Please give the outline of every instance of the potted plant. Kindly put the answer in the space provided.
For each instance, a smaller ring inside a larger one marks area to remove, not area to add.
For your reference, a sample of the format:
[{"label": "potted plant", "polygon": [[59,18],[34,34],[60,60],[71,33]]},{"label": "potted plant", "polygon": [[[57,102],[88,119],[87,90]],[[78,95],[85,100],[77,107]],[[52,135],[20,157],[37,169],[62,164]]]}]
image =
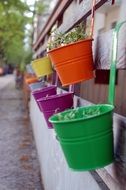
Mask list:
[{"label": "potted plant", "polygon": [[47,123],[48,128],[53,128],[52,124],[48,121],[49,117],[50,117],[56,113],[58,113],[67,109],[69,109],[73,107],[73,93],[71,92],[66,92],[68,93],[57,94],[42,98],[37,100],[38,103],[41,111],[43,112],[45,119]]},{"label": "potted plant", "polygon": [[41,107],[39,106],[38,101],[39,99],[53,95],[57,93],[57,87],[53,85],[49,86],[44,87],[44,86],[41,88],[34,91],[32,91],[32,94],[41,112]]},{"label": "potted plant", "polygon": [[102,105],[96,105],[85,107],[84,107],[73,109],[63,112],[56,114],[49,119],[50,122],[53,123],[57,136],[66,159],[69,167],[72,169],[77,170],[90,170],[103,167],[113,162],[114,158],[113,149],[113,143],[112,118],[114,106],[108,104],[104,105],[100,104]]},{"label": "potted plant", "polygon": [[53,38],[55,40],[51,40],[48,46],[49,52],[48,50],[48,54],[51,60],[54,67],[58,74],[60,79],[63,86],[73,84],[81,81],[90,79],[94,77],[93,68],[92,44],[93,39],[87,35],[85,34],[83,24],[79,24],[72,30],[66,34],[59,33],[55,32],[55,34]]},{"label": "potted plant", "polygon": [[25,77],[25,83],[29,85],[30,84],[37,82],[38,82],[38,78],[36,76],[32,75],[31,76]]},{"label": "potted plant", "polygon": [[32,62],[32,67],[37,77],[40,78],[43,76],[51,74],[53,72],[51,62],[48,56],[44,56],[44,57],[37,59],[33,61]]}]

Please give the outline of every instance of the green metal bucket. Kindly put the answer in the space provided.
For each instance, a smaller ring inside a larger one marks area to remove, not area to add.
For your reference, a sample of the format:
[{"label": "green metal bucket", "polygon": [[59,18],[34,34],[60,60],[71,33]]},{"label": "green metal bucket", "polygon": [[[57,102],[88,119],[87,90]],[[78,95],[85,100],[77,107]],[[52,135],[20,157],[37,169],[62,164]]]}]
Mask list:
[{"label": "green metal bucket", "polygon": [[101,133],[103,133],[112,129],[112,117],[114,106],[107,104],[99,104],[97,105],[83,107],[67,110],[69,111],[62,112],[53,116],[48,120],[55,125],[54,126],[54,127],[58,137],[60,139],[68,140],[69,139],[80,138],[88,136],[92,136]]},{"label": "green metal bucket", "polygon": [[54,126],[57,136],[65,156],[67,162],[69,167],[74,170],[90,170],[100,168],[105,166],[113,162],[114,158],[113,139],[113,113],[114,107],[115,85],[115,78],[117,58],[118,36],[119,31],[121,27],[126,21],[118,24],[117,25],[113,33],[113,37],[112,56],[110,74],[109,92],[108,97],[108,104],[101,104],[73,109],[63,112],[57,114],[51,117],[49,120]]},{"label": "green metal bucket", "polygon": [[[105,105],[99,104],[101,105],[97,105],[68,110],[69,111],[62,112],[51,117],[50,120],[54,125],[54,127],[63,151],[68,164],[71,169],[78,170],[89,170],[94,169],[105,166],[106,165],[113,162],[114,158],[113,149],[113,144],[112,117],[114,106],[109,105]],[[69,118],[71,113],[73,113],[74,117],[75,118]]]},{"label": "green metal bucket", "polygon": [[61,141],[60,139],[60,144],[64,153],[66,159],[69,167],[70,168],[74,170],[80,171],[83,170],[91,170],[103,167],[113,162],[114,158],[113,149],[113,134],[112,130],[108,132],[108,133],[100,135],[101,136],[87,138],[82,140],[76,140],[72,142],[68,141]]}]

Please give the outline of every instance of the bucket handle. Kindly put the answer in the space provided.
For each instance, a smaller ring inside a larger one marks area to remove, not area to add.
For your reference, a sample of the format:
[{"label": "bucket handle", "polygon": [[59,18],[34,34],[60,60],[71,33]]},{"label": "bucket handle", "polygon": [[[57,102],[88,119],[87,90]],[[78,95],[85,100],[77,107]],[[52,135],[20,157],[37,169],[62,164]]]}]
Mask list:
[{"label": "bucket handle", "polygon": [[55,115],[59,110],[60,112],[60,108],[56,108],[55,111]]},{"label": "bucket handle", "polygon": [[116,70],[117,59],[118,43],[118,37],[120,29],[123,25],[124,23],[125,25],[126,21],[121,22],[117,23],[117,24],[113,32],[112,45],[111,61],[110,72],[109,86],[108,97],[108,103],[112,105],[114,105],[115,93],[115,86]]},{"label": "bucket handle", "polygon": [[58,86],[58,74],[56,72],[55,81],[55,85]]},{"label": "bucket handle", "polygon": [[93,37],[94,25],[95,14],[95,10],[96,0],[92,0],[92,4],[91,13],[91,17],[90,30],[90,37],[92,38]]},{"label": "bucket handle", "polygon": [[[56,72],[55,82],[55,86],[58,86],[58,82],[59,78],[57,73]],[[75,86],[74,85],[70,85],[69,88],[69,92],[73,92],[74,94],[74,88]]]},{"label": "bucket handle", "polygon": [[[95,10],[96,0],[92,0],[92,4],[91,13],[91,17],[90,30],[90,37],[93,38],[94,26],[95,14]],[[111,5],[114,5],[115,4],[115,0],[112,0]]]}]

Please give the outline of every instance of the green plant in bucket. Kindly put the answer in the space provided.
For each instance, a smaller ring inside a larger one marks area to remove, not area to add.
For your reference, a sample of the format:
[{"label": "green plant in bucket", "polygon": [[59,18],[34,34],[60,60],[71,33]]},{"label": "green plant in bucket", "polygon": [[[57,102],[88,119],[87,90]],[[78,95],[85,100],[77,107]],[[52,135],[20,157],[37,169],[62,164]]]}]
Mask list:
[{"label": "green plant in bucket", "polygon": [[70,109],[68,113],[67,111],[64,115],[61,113],[57,114],[58,119],[59,121],[63,121],[74,120],[78,118],[86,118],[84,119],[89,118],[99,115],[101,112],[100,107],[95,108],[97,107],[93,108],[95,109],[88,108],[90,109],[86,109],[80,112],[79,109],[73,110],[73,108],[70,112]]},{"label": "green plant in bucket", "polygon": [[70,31],[67,33],[58,32],[55,30],[51,33],[53,33],[53,41],[52,39],[49,43],[48,41],[48,49],[51,50],[55,48],[57,48],[71,43],[76,42],[80,40],[83,40],[88,38],[88,36],[85,32],[84,29],[84,25],[81,23],[78,25]]}]

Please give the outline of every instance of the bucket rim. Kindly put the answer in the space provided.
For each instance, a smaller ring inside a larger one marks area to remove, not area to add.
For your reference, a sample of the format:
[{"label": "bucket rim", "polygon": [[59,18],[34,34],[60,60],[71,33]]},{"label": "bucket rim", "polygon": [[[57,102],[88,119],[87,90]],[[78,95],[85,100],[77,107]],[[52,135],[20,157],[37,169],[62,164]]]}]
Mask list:
[{"label": "bucket rim", "polygon": [[45,92],[52,89],[55,89],[56,87],[54,84],[53,86],[49,86],[45,87],[45,86],[41,88],[36,90],[33,92],[32,93],[33,95],[41,92]]},{"label": "bucket rim", "polygon": [[40,58],[34,60],[33,59],[31,64],[34,65],[32,64],[36,63],[40,61],[49,60],[50,63],[51,61],[49,57],[49,56],[45,56]]},{"label": "bucket rim", "polygon": [[40,81],[30,84],[31,85],[44,84],[44,82]]},{"label": "bucket rim", "polygon": [[40,74],[39,75],[37,71],[36,73],[37,77],[40,78],[42,77],[50,74],[53,73],[53,70],[51,70],[47,72],[43,72],[43,75],[42,73]]},{"label": "bucket rim", "polygon": [[85,39],[74,42],[73,42],[69,44],[63,45],[65,46],[58,47],[48,51],[47,53],[49,53],[49,54],[56,51],[60,49],[64,49],[70,46],[74,46],[74,45],[82,43],[88,41],[93,41],[93,38],[85,38]]},{"label": "bucket rim", "polygon": [[[114,110],[114,106],[109,104],[99,104],[95,105],[91,105],[82,107],[74,108],[76,109],[70,109],[59,113],[55,114],[49,118],[49,122],[54,123],[52,124],[56,124],[71,123],[80,121],[93,119],[101,116],[113,111]],[[68,113],[72,110],[83,109],[87,109],[93,107],[99,107],[99,106],[103,107],[107,107],[110,109],[106,111],[97,115],[92,116],[85,118],[80,118],[68,120],[63,121],[65,120],[63,120],[57,121],[59,120],[54,120],[57,115],[60,114],[64,113]]]},{"label": "bucket rim", "polygon": [[69,95],[74,95],[74,92],[66,92],[68,93],[57,94],[46,97],[41,98],[37,100],[39,102],[44,101],[48,101],[49,100],[58,98]]},{"label": "bucket rim", "polygon": [[90,171],[99,169],[104,167],[112,163],[113,163],[114,159],[115,161],[114,154],[113,152],[113,158],[109,161],[102,164],[97,165],[97,168],[96,166],[90,167],[77,168],[73,167],[73,168],[69,166],[70,170],[74,172],[79,172]]}]

